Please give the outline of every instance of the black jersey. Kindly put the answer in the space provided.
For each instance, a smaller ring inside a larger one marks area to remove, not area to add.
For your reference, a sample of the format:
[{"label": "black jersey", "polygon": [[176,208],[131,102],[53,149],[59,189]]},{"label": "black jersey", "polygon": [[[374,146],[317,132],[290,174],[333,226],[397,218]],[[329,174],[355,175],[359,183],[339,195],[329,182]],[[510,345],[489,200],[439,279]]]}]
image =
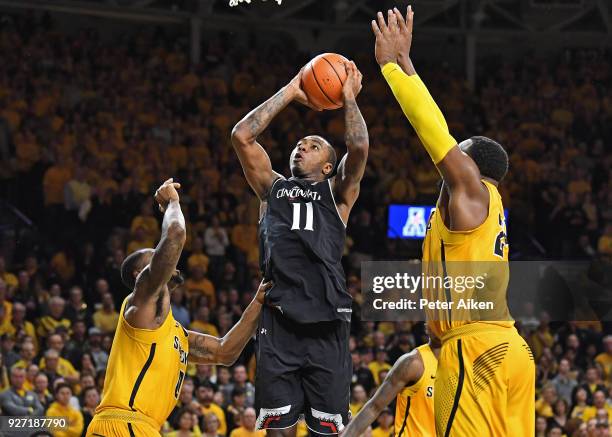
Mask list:
[{"label": "black jersey", "polygon": [[300,323],[308,323],[335,320],[350,321],[352,299],[346,288],[346,281],[341,262],[346,236],[345,226],[338,212],[329,180],[313,183],[295,178],[279,178],[274,183],[266,199],[267,205],[259,227],[260,249],[260,266],[266,279],[274,281],[274,286],[267,294],[266,303],[280,309],[284,315]]}]

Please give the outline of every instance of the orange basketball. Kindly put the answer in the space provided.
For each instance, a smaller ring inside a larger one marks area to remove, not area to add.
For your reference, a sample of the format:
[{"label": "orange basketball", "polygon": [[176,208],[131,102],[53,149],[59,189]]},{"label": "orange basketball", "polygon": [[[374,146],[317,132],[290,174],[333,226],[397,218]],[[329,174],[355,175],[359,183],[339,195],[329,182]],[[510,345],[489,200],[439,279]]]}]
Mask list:
[{"label": "orange basketball", "polygon": [[312,104],[320,109],[336,109],[342,107],[343,103],[342,98],[342,88],[347,76],[344,64],[349,62],[346,58],[338,54],[332,53],[324,53],[313,58],[306,66],[303,72],[301,85],[309,100]]}]

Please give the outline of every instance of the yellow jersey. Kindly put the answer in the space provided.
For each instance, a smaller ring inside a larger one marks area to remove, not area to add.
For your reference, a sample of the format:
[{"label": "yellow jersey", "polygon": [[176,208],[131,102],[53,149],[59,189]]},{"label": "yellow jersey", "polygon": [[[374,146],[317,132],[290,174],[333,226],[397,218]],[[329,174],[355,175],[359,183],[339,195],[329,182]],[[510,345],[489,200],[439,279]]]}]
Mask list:
[{"label": "yellow jersey", "polygon": [[509,276],[508,255],[509,248],[506,229],[504,210],[500,194],[494,185],[486,181],[482,180],[489,193],[488,214],[484,222],[473,230],[465,231],[452,231],[447,228],[437,209],[431,212],[423,245],[423,272],[424,278],[423,297],[434,304],[425,308],[430,333],[443,340],[450,330],[470,323],[481,322],[511,327],[513,323],[508,310],[506,295]]},{"label": "yellow jersey", "polygon": [[424,365],[423,373],[420,379],[413,384],[404,388],[397,396],[396,401],[395,424],[395,431],[394,435],[398,437],[434,437],[436,432],[435,430],[434,407],[434,384],[438,361],[428,343],[417,348]]},{"label": "yellow jersey", "polygon": [[117,413],[126,412],[142,414],[158,424],[160,429],[177,402],[186,372],[188,352],[188,333],[174,318],[170,310],[163,324],[155,330],[141,329],[131,327],[123,315],[127,298],[122,305],[108,363],[102,397],[100,404],[96,409],[96,414],[106,411]]}]

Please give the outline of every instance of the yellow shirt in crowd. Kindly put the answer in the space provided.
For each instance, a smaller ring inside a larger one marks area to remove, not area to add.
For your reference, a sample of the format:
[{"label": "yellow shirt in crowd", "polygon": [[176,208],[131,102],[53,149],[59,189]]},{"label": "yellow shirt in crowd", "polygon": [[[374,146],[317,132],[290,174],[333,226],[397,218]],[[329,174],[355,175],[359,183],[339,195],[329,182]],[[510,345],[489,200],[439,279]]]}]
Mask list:
[{"label": "yellow shirt in crowd", "polygon": [[[591,418],[596,418],[597,414],[598,408],[594,406],[590,406],[585,408],[582,417],[583,422],[588,422]],[[612,417],[612,407],[605,405],[603,409],[607,411],[608,415],[608,419]]]},{"label": "yellow shirt in crowd", "polygon": [[208,271],[209,259],[207,255],[203,254],[194,253],[188,257],[187,264],[188,264],[188,268],[191,269],[196,266],[197,266],[201,267],[204,271]]},{"label": "yellow shirt in crowd", "polygon": [[64,187],[71,177],[71,172],[68,167],[52,166],[45,173],[43,180],[43,185],[45,205],[52,205],[63,204],[64,200]]},{"label": "yellow shirt in crowd", "polygon": [[82,414],[79,410],[75,409],[69,405],[65,407],[57,402],[53,402],[49,407],[46,413],[46,417],[66,417],[68,421],[68,428],[57,429],[52,432],[55,437],[80,437],[84,427],[84,422]]},{"label": "yellow shirt in crowd", "polygon": [[219,333],[217,328],[214,324],[200,321],[196,320],[189,325],[189,329],[198,332],[210,335],[215,337],[219,337]]},{"label": "yellow shirt in crowd", "polygon": [[190,298],[195,297],[199,294],[205,295],[208,299],[208,305],[210,309],[214,309],[216,305],[216,300],[215,289],[213,284],[208,278],[203,278],[199,281],[192,279],[188,279],[185,284],[188,294]]},{"label": "yellow shirt in crowd", "polygon": [[204,406],[201,407],[202,412],[203,416],[209,413],[213,413],[219,421],[219,425],[218,434],[222,435],[226,435],[227,431],[227,425],[226,421],[225,414],[222,408],[215,403],[211,403],[208,408]]},{"label": "yellow shirt in crowd", "polygon": [[351,414],[351,417],[355,417],[357,414],[362,408],[364,404],[362,403],[350,403],[349,406],[349,410]]},{"label": "yellow shirt in crowd", "polygon": [[385,429],[384,430],[382,427],[378,427],[372,430],[372,437],[389,437],[393,434],[394,428],[392,427]]},{"label": "yellow shirt in crowd", "polygon": [[376,385],[380,385],[381,381],[380,382],[379,372],[391,369],[391,365],[386,362],[382,363],[380,363],[376,361],[373,361],[368,364],[368,367],[372,374],[374,378]]},{"label": "yellow shirt in crowd", "polygon": [[554,414],[551,405],[547,403],[542,399],[538,399],[535,403],[535,410],[537,414],[537,415],[542,416],[548,418],[553,417]]},{"label": "yellow shirt in crowd", "polygon": [[231,431],[230,436],[231,437],[263,437],[267,434],[265,430],[258,430],[250,431],[245,428],[241,426]]},{"label": "yellow shirt in crowd", "polygon": [[[69,377],[76,376],[79,374],[69,360],[59,356],[57,368],[57,372],[60,376],[64,377],[68,376]],[[39,363],[39,367],[42,371],[47,367],[44,356]]]},{"label": "yellow shirt in crowd", "polygon": [[92,317],[94,325],[102,331],[106,333],[115,331],[119,318],[119,314],[117,311],[107,312],[101,309],[95,312]]},{"label": "yellow shirt in crowd", "polygon": [[56,319],[51,316],[44,316],[39,319],[37,333],[40,338],[46,338],[50,333],[55,331],[58,326],[63,326],[69,330],[71,327],[71,323],[69,319],[64,318],[60,319]]},{"label": "yellow shirt in crowd", "polygon": [[150,238],[154,240],[158,238],[159,234],[159,224],[156,218],[151,216],[136,216],[133,220],[131,224],[131,230],[134,231],[140,227],[144,229],[146,235]]},{"label": "yellow shirt in crowd", "polygon": [[[612,354],[604,352],[596,356],[595,361],[602,366],[604,374],[603,377],[604,381],[612,379]],[[612,421],[612,416],[610,418]]]}]

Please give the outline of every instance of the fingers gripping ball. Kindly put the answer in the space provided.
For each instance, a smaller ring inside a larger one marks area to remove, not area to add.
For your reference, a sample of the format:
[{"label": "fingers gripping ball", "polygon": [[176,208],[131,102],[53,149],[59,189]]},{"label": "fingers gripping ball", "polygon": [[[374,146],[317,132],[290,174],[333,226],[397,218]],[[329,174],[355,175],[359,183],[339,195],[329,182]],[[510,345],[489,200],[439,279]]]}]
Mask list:
[{"label": "fingers gripping ball", "polygon": [[311,103],[320,109],[325,109],[329,110],[339,108],[343,106],[342,91],[343,85],[347,77],[345,66],[348,61],[345,57],[334,53],[324,53],[313,58],[306,66],[303,72],[301,86]]}]

